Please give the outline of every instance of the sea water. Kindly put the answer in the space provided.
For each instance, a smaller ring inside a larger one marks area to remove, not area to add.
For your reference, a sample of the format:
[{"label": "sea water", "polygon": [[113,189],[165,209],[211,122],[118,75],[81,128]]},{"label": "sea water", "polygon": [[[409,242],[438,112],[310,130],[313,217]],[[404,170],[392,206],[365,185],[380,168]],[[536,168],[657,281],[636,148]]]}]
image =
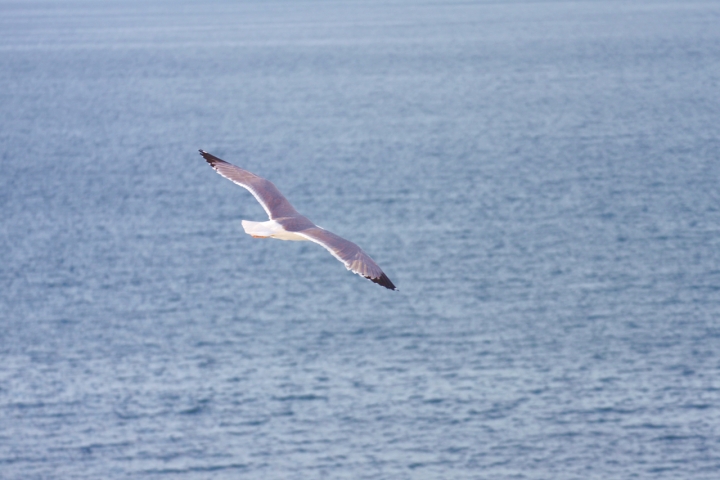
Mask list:
[{"label": "sea water", "polygon": [[[331,478],[446,479],[712,479],[720,477],[720,6],[711,1],[372,1],[176,2],[2,1],[0,12],[0,478],[285,479]],[[254,239],[242,233],[241,220],[265,221],[264,211],[248,192],[215,174],[196,152],[201,148],[273,181],[298,210],[320,225],[363,246],[400,290],[395,293],[350,273],[320,245]]]}]

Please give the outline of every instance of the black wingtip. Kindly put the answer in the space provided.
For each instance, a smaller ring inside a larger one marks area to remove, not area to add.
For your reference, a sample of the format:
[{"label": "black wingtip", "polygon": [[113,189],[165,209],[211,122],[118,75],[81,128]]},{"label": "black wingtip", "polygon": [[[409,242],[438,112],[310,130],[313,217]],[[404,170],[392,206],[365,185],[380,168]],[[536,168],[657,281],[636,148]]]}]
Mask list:
[{"label": "black wingtip", "polygon": [[205,159],[207,163],[214,167],[216,163],[228,163],[226,162],[225,162],[221,159],[201,149],[200,148],[199,152],[201,156]]},{"label": "black wingtip", "polygon": [[383,273],[382,273],[380,277],[376,278],[365,277],[367,278],[373,282],[391,290],[397,290],[396,286],[395,286],[389,278]]}]

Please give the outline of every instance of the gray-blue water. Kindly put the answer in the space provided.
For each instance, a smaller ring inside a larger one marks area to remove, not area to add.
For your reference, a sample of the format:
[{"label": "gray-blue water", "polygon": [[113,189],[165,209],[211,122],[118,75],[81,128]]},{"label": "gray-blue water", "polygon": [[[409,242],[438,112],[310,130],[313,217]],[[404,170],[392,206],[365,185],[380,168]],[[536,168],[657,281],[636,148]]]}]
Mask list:
[{"label": "gray-blue water", "polygon": [[[0,479],[152,479],[361,479],[720,479],[720,3],[711,1],[321,2],[103,2],[0,0]],[[241,228],[240,219],[264,220],[264,212],[250,194],[214,173],[197,153],[199,147],[270,179],[313,221],[362,245],[401,289],[393,293],[351,273],[315,244],[251,239]]]}]

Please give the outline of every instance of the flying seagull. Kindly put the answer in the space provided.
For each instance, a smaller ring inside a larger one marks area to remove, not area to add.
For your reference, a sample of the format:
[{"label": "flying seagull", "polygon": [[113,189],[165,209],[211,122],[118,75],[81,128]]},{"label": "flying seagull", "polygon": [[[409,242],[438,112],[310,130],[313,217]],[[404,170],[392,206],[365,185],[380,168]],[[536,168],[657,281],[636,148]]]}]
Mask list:
[{"label": "flying seagull", "polygon": [[270,221],[260,222],[242,220],[242,225],[246,233],[255,238],[272,238],[295,241],[312,241],[325,248],[349,270],[391,290],[396,290],[395,286],[375,262],[357,245],[316,225],[303,215],[299,214],[273,183],[227,162],[200,149],[200,154],[217,173],[250,191],[269,216]]}]

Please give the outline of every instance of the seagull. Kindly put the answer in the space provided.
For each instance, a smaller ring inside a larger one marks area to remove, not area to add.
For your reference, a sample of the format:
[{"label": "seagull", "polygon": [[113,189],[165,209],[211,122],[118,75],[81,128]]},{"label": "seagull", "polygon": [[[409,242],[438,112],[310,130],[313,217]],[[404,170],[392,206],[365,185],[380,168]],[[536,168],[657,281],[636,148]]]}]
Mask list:
[{"label": "seagull", "polygon": [[242,225],[246,233],[255,238],[273,238],[294,241],[312,241],[325,248],[349,270],[391,290],[396,290],[396,287],[370,256],[365,253],[358,245],[316,225],[306,217],[300,214],[271,182],[252,173],[229,163],[203,150],[199,150],[200,154],[217,173],[248,190],[262,206],[268,215],[270,221],[260,222],[242,220]]}]

